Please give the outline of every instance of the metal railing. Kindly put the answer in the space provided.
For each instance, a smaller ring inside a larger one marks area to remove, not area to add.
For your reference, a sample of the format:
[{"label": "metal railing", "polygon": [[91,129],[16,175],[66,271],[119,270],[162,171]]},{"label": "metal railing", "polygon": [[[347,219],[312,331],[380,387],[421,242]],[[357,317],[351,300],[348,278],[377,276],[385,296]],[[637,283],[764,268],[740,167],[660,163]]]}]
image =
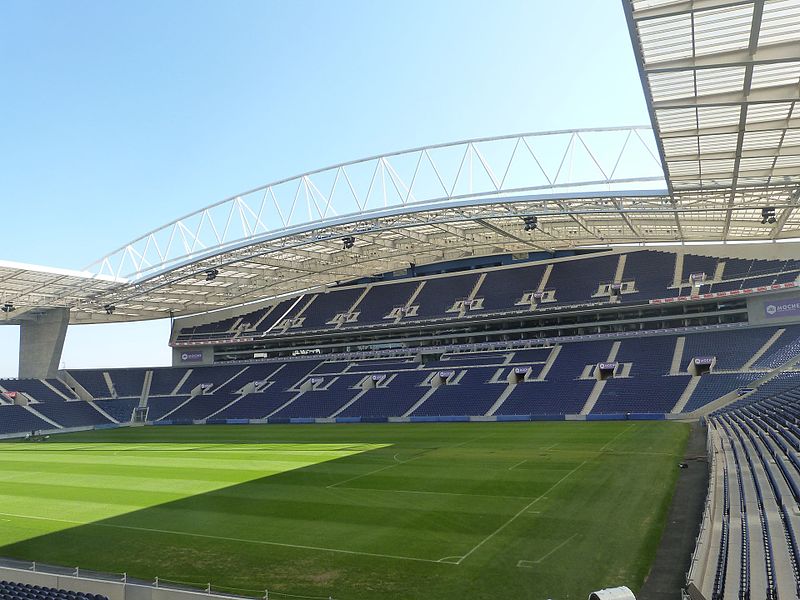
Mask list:
[{"label": "metal railing", "polygon": [[0,568],[4,568],[41,574],[72,578],[88,581],[117,584],[178,591],[234,599],[242,599],[263,598],[264,600],[285,598],[303,600],[336,600],[332,595],[324,596],[311,596],[271,590],[267,588],[261,589],[240,588],[215,584],[211,582],[200,582],[173,580],[156,576],[153,580],[130,577],[127,573],[118,573],[97,571],[76,566],[72,567],[0,557]]}]

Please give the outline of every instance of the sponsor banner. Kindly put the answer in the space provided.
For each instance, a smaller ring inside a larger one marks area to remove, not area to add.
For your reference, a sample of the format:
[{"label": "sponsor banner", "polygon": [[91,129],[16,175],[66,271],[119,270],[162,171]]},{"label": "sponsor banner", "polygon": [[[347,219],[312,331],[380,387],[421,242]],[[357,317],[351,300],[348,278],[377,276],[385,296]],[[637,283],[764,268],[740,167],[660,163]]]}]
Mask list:
[{"label": "sponsor banner", "polygon": [[722,291],[689,296],[682,296],[649,300],[649,304],[656,304],[677,302],[701,299],[709,299],[747,294],[799,287],[796,282],[789,282],[788,283],[776,284],[738,290]]},{"label": "sponsor banner", "polygon": [[373,374],[372,376],[372,380],[376,382],[382,381],[386,376],[385,374]]},{"label": "sponsor banner", "polygon": [[323,378],[321,377],[311,377],[310,382],[311,380],[312,385],[315,384],[317,384],[323,382]]},{"label": "sponsor banner", "polygon": [[531,367],[515,367],[514,370],[515,374],[522,375],[524,375],[531,371]]},{"label": "sponsor banner", "polygon": [[182,352],[181,355],[181,362],[202,362],[203,358],[203,352]]},{"label": "sponsor banner", "polygon": [[598,368],[601,370],[614,370],[618,367],[618,363],[616,362],[601,362],[603,363],[598,363]]},{"label": "sponsor banner", "polygon": [[447,379],[454,376],[455,372],[456,371],[450,370],[446,371],[439,371],[438,374],[442,379]]},{"label": "sponsor banner", "polygon": [[766,318],[779,318],[800,316],[800,297],[796,297],[786,299],[766,301],[764,303],[764,311]]},{"label": "sponsor banner", "polygon": [[715,357],[709,356],[698,356],[693,359],[694,364],[698,366],[711,366],[713,363]]}]

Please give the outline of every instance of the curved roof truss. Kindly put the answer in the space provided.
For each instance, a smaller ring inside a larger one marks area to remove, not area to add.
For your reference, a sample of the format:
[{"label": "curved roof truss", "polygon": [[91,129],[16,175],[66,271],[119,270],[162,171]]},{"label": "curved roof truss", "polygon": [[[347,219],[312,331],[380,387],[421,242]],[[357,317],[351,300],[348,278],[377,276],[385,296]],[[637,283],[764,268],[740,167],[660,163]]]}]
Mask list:
[{"label": "curved roof truss", "polygon": [[86,271],[139,281],[202,258],[261,241],[286,236],[306,227],[321,229],[345,222],[354,223],[395,213],[456,207],[465,202],[482,202],[555,193],[584,195],[598,192],[611,193],[664,187],[663,172],[650,127],[620,127],[534,133],[477,139],[417,148],[349,162],[283,179],[213,204],[150,232],[120,248],[87,267]]}]

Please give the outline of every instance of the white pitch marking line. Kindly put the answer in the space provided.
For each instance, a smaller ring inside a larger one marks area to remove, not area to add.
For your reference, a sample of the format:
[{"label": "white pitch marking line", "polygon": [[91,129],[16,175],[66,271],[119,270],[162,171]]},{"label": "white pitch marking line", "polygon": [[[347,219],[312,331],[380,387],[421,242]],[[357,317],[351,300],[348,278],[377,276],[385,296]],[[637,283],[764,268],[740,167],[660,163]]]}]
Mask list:
[{"label": "white pitch marking line", "polygon": [[514,465],[508,468],[508,470],[512,470],[519,466],[520,466],[526,462],[527,462],[528,459],[525,459]]},{"label": "white pitch marking line", "polygon": [[486,543],[499,533],[540,500],[544,498],[548,494],[564,481],[587,463],[589,461],[584,461],[570,471],[555,483],[541,495],[533,500],[514,515],[470,550],[459,560],[459,564]]},{"label": "white pitch marking line", "polygon": [[634,424],[630,424],[629,426],[621,431],[617,434],[599,450],[603,452],[623,434],[627,432],[636,426]]},{"label": "white pitch marking line", "polygon": [[[43,521],[65,523],[73,525],[87,525],[120,529],[181,536],[205,539],[229,541],[270,546],[283,547],[327,552],[354,555],[359,555],[410,561],[432,563],[436,564],[441,561],[414,557],[384,554],[295,544],[232,537],[161,529],[132,526],[98,522],[86,522],[63,519],[7,513],[0,513],[0,515],[10,517]],[[459,564],[457,563],[444,563],[448,564]]]},{"label": "white pitch marking line", "polygon": [[327,489],[335,488],[342,485],[383,471],[414,460],[419,456],[411,458],[405,461],[399,461],[395,463],[381,467],[377,469],[358,475],[352,477],[326,486]]},{"label": "white pitch marking line", "polygon": [[552,445],[542,449],[545,451],[548,451],[553,449],[554,448],[559,444],[557,443],[552,444]]},{"label": "white pitch marking line", "polygon": [[577,537],[577,532],[567,539],[562,542],[554,548],[537,560],[532,562],[535,564],[538,564],[542,562],[557,551],[566,545],[576,537]]},{"label": "white pitch marking line", "polygon": [[337,485],[335,489],[340,489],[358,491],[369,491],[378,492],[399,493],[452,496],[457,496],[481,498],[495,498],[525,500],[530,500],[530,497],[520,496],[497,495],[487,494],[474,494],[450,492],[429,491],[421,490],[408,490],[392,489],[374,488],[352,487]]},{"label": "white pitch marking line", "polygon": [[331,489],[358,479],[369,476],[423,457],[428,455],[432,451],[457,447],[495,435],[493,434],[488,434],[486,435],[471,439],[455,444],[438,448],[433,448],[416,455],[409,459],[402,461],[396,459],[397,454],[394,455],[395,463],[381,467],[372,471],[343,480],[330,485],[326,486],[327,489]]}]

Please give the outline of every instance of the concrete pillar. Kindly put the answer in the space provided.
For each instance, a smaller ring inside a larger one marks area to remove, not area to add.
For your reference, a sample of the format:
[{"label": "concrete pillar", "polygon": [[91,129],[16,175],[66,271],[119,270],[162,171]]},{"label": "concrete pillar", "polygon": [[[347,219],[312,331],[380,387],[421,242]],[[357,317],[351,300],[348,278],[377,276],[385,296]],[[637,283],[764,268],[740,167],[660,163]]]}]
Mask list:
[{"label": "concrete pillar", "polygon": [[19,378],[49,378],[56,377],[60,362],[64,343],[69,322],[69,308],[54,308],[43,312],[34,319],[29,320],[25,319],[20,321],[19,374]]}]

